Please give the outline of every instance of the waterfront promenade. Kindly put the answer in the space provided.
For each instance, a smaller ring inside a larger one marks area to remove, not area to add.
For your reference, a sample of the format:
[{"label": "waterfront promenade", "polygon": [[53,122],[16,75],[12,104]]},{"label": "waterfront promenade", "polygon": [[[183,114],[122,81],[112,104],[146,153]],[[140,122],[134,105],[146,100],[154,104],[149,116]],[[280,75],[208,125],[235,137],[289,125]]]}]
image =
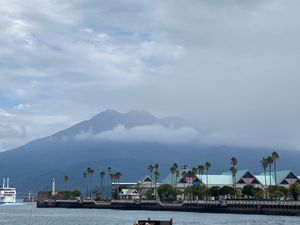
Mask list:
[{"label": "waterfront promenade", "polygon": [[36,207],[45,208],[87,208],[110,209],[137,210],[149,210],[172,211],[204,212],[209,213],[227,213],[250,214],[280,215],[300,216],[300,201],[269,201],[247,200],[200,200],[188,201],[188,200],[178,203],[165,203],[153,200],[143,200],[139,201],[129,200],[113,200],[110,202],[100,202],[89,200],[80,201],[74,200],[50,200],[39,200]]}]

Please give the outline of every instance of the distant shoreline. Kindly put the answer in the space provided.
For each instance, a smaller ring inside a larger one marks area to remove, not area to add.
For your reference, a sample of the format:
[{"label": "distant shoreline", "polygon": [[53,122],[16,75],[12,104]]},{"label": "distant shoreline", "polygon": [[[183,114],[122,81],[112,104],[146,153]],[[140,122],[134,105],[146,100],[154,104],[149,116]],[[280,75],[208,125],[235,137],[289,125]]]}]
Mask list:
[{"label": "distant shoreline", "polygon": [[54,201],[50,201],[38,202],[37,205],[38,208],[76,208],[99,209],[107,209],[130,210],[138,210],[161,211],[177,211],[188,212],[211,213],[220,213],[243,214],[271,215],[300,216],[300,201],[248,201],[244,200],[222,201],[187,201],[181,204],[173,204],[163,203],[152,201],[146,201],[142,203],[137,203],[133,201],[114,201],[111,203],[109,203],[90,201],[81,202],[68,200],[69,201],[59,200]]}]

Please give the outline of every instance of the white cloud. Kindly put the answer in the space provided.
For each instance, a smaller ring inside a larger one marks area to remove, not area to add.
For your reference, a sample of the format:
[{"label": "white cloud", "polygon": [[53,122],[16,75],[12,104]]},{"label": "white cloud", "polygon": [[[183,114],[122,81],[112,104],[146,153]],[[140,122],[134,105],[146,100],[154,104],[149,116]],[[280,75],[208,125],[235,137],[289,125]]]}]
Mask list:
[{"label": "white cloud", "polygon": [[[0,102],[0,120],[11,124],[11,115],[19,123],[27,128],[27,138],[24,142],[34,138],[49,135],[74,123],[88,118],[103,109],[110,108],[126,111],[134,109],[143,109],[163,115],[179,115],[200,126],[208,127],[212,132],[201,140],[214,144],[222,141],[227,144],[267,146],[298,147],[300,138],[300,107],[298,103],[300,92],[298,86],[300,82],[299,48],[300,29],[299,2],[292,0],[287,4],[283,0],[267,1],[230,1],[225,4],[213,1],[164,1],[116,0],[105,2],[93,0],[61,1],[15,0],[0,3],[1,18],[0,23],[0,97],[7,96],[12,102]],[[11,147],[16,146],[11,142]]]},{"label": "white cloud", "polygon": [[0,117],[14,117],[14,115],[10,113],[9,113],[3,109],[1,107],[0,109]]},{"label": "white cloud", "polygon": [[30,108],[32,106],[29,104],[19,104],[14,107],[14,108],[19,110],[23,110],[27,108]]},{"label": "white cloud", "polygon": [[107,140],[114,141],[137,142],[153,142],[172,143],[176,143],[195,142],[199,136],[198,131],[190,127],[183,127],[179,129],[173,129],[164,127],[160,125],[137,126],[130,129],[126,129],[123,125],[119,125],[112,130],[103,132],[98,134],[93,134],[90,132],[85,132],[81,133],[74,138],[81,140],[91,139],[89,140]]}]

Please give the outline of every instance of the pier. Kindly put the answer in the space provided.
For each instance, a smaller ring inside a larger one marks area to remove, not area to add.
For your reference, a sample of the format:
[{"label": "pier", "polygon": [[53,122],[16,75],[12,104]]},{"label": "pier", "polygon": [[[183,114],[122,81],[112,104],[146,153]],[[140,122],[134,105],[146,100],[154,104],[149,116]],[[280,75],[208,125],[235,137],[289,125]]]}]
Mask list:
[{"label": "pier", "polygon": [[148,210],[171,211],[178,211],[206,213],[227,213],[250,214],[275,215],[279,215],[300,216],[300,201],[268,201],[246,200],[213,200],[185,201],[173,203],[166,203],[154,200],[143,200],[139,201],[129,200],[113,200],[108,202],[104,202],[89,200],[67,200],[45,199],[39,199],[37,203],[37,207],[42,208],[85,208],[108,209],[131,210]]}]

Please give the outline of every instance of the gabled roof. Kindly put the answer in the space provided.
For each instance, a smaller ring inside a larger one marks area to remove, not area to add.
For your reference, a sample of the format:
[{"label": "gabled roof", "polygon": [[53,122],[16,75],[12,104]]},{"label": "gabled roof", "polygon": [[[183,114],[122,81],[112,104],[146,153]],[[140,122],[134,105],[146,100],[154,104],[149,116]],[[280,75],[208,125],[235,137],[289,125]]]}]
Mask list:
[{"label": "gabled roof", "polygon": [[[285,179],[289,177],[287,176],[290,176],[299,181],[299,178],[290,170],[285,170],[281,171],[277,171],[276,174],[277,184],[282,184],[280,183],[284,182]],[[272,175],[275,176],[275,174]]]},{"label": "gabled roof", "polygon": [[[258,182],[259,184],[260,182],[256,177],[256,176],[251,173],[248,169],[241,169],[243,170],[238,170],[236,174],[236,182],[239,183],[245,183],[245,182],[249,184],[253,182],[254,181]],[[230,175],[232,178],[232,175],[230,171],[222,173],[224,175]],[[250,176],[251,180],[249,180],[249,179]],[[246,177],[244,176],[248,177],[248,178],[244,178]],[[248,181],[246,180],[247,179],[248,179]]]},{"label": "gabled roof", "polygon": [[120,195],[138,195],[138,193],[136,189],[123,189],[120,191]]},{"label": "gabled roof", "polygon": [[143,182],[152,182],[152,180],[150,176],[147,176],[143,178]]},{"label": "gabled roof", "polygon": [[[280,171],[276,171],[276,178],[277,184],[288,184],[285,181],[285,180],[288,176],[292,176],[293,177],[299,181],[300,181],[299,177],[298,177],[290,170],[282,170]],[[258,175],[255,176],[261,180],[262,185],[265,185],[264,177],[264,173],[262,173]],[[273,185],[275,185],[275,174],[272,170],[271,177],[271,184]],[[267,185],[269,185],[270,183],[270,177],[268,171],[267,171],[266,175]]]},{"label": "gabled roof", "polygon": [[[281,171],[276,171],[276,179],[278,184],[279,184],[284,181],[284,180],[291,172],[296,178],[296,174],[295,176],[294,173],[290,170],[283,170]],[[272,174],[275,178],[275,174],[273,173]]]}]

